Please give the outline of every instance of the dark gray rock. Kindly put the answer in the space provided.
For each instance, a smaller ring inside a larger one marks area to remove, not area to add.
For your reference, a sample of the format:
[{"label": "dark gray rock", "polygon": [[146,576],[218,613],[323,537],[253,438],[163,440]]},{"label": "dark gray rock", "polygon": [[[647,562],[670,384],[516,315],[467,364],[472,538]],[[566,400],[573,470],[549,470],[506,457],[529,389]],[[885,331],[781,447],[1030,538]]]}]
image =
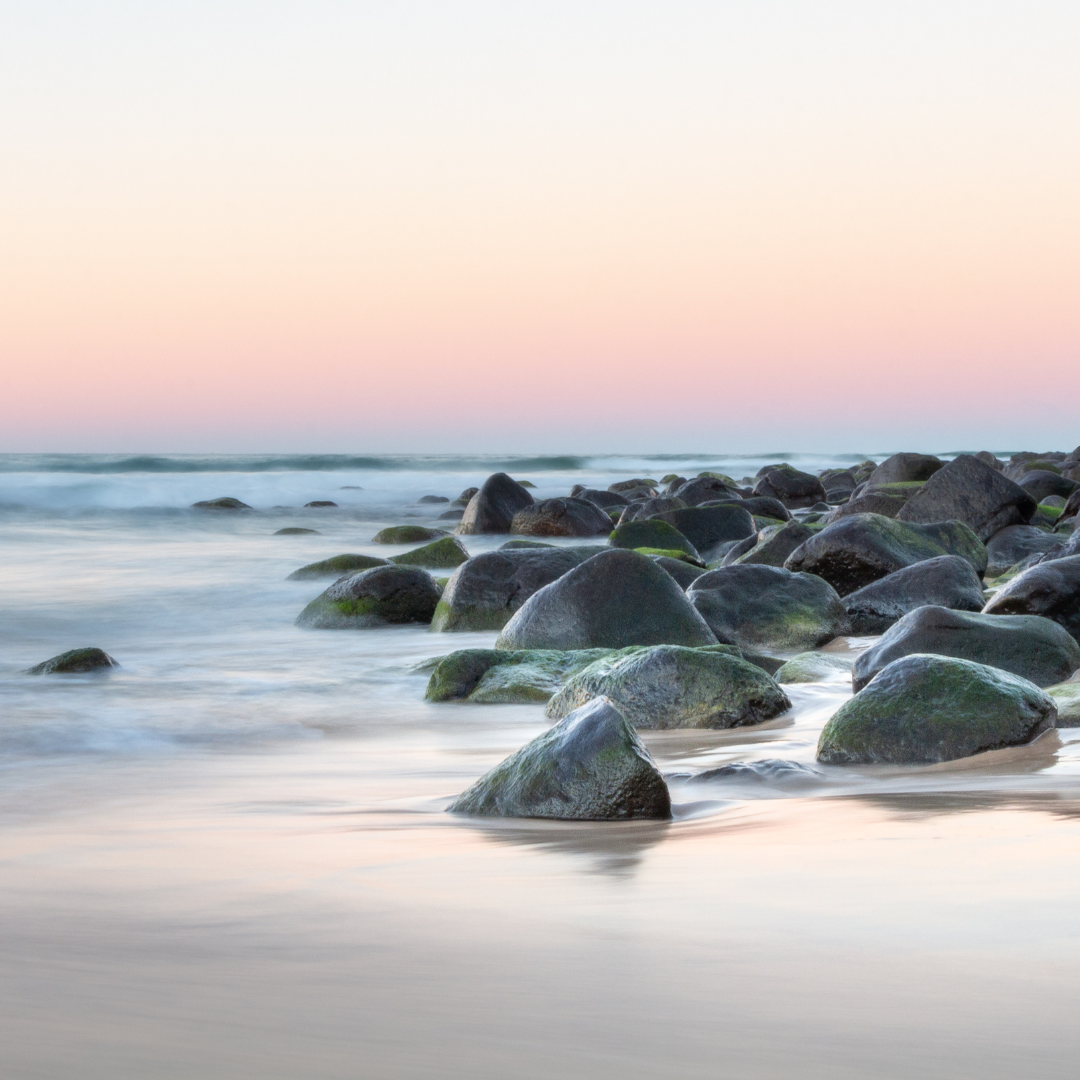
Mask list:
[{"label": "dark gray rock", "polygon": [[254,509],[247,504],[233,497],[223,497],[215,499],[197,502],[191,505],[191,509],[214,511],[241,511]]},{"label": "dark gray rock", "polygon": [[626,507],[630,502],[622,495],[618,493],[596,489],[583,488],[574,493],[574,497],[586,500],[603,509],[615,507]]},{"label": "dark gray rock", "polygon": [[1080,488],[1077,488],[1068,498],[1060,516],[1060,520],[1064,521],[1077,516],[1080,512]]},{"label": "dark gray rock", "polygon": [[1044,554],[1062,549],[1065,545],[1062,538],[1033,526],[1016,525],[1003,528],[986,542],[988,559],[987,574],[991,577],[996,577],[1035,553]]},{"label": "dark gray rock", "polygon": [[85,647],[67,651],[51,658],[29,669],[26,674],[33,675],[56,674],[77,674],[97,672],[106,672],[119,667],[118,663],[100,648],[92,647]]},{"label": "dark gray rock", "polygon": [[713,507],[689,507],[656,515],[648,519],[663,521],[675,527],[704,558],[708,558],[710,550],[723,543],[741,540],[756,535],[757,529],[751,514],[741,506],[727,504]]},{"label": "dark gray rock", "polygon": [[[1055,622],[1080,642],[1080,554],[1051,561],[1045,561],[1026,570],[1004,586],[993,596],[983,609],[987,615],[1019,615],[1042,616]],[[1080,541],[1079,535],[1073,540]]]},{"label": "dark gray rock", "polygon": [[1065,680],[1080,667],[1080,646],[1063,627],[1050,619],[1034,615],[1000,615],[955,611],[937,606],[925,606],[908,613],[890,628],[876,645],[859,656],[853,668],[853,688],[858,692],[881,670],[900,657],[916,653],[927,653],[964,659],[1002,669],[1042,686],[1048,686]]},{"label": "dark gray rock", "polygon": [[655,487],[655,482],[647,478],[638,478],[617,482],[609,485],[608,491],[623,494],[627,499],[656,497],[658,493]]},{"label": "dark gray rock", "polygon": [[446,569],[452,569],[461,565],[469,559],[469,553],[457,538],[452,536],[446,536],[414,550],[392,557],[389,561],[397,565],[406,565]]},{"label": "dark gray rock", "polygon": [[822,775],[818,770],[793,761],[782,759],[763,759],[750,762],[733,762],[692,775],[672,774],[669,779],[684,779],[688,783],[710,783],[715,782],[764,784],[803,784],[820,780]]},{"label": "dark gray rock", "polygon": [[439,495],[424,495],[418,501],[419,504],[440,504],[449,503],[450,501],[448,497]]},{"label": "dark gray rock", "polygon": [[868,686],[842,705],[824,727],[818,743],[817,759],[828,764],[924,764],[953,760],[988,750],[1025,744],[1056,725],[1056,708],[1053,700],[1033,683],[997,668],[967,660],[919,654],[895,660],[880,671]]},{"label": "dark gray rock", "polygon": [[880,635],[909,612],[928,605],[963,611],[981,612],[985,600],[980,579],[971,564],[960,556],[944,555],[905,567],[847,595],[843,600],[850,624],[850,633],[857,635]]},{"label": "dark gray rock", "polygon": [[724,500],[702,504],[706,506],[723,505],[732,505],[747,510],[752,516],[770,518],[785,522],[792,520],[792,516],[789,510],[776,498],[762,496],[751,496],[737,501],[733,500]]},{"label": "dark gray rock", "polygon": [[328,500],[316,500],[308,503],[304,504],[304,508],[334,508],[338,507],[338,503]]},{"label": "dark gray rock", "polygon": [[870,478],[870,484],[875,485],[886,483],[901,483],[927,480],[944,466],[944,462],[935,456],[915,453],[897,453],[888,458],[879,465]]},{"label": "dark gray rock", "polygon": [[463,490],[462,492],[455,501],[464,505],[467,506],[472,497],[478,493],[479,489],[478,487],[470,487]]},{"label": "dark gray rock", "polygon": [[447,531],[440,529],[434,529],[416,525],[407,525],[384,528],[372,538],[372,543],[399,545],[397,544],[426,543],[448,536]]},{"label": "dark gray rock", "polygon": [[817,647],[846,632],[847,621],[842,602],[834,589],[820,578],[767,565],[738,564],[720,568],[701,575],[686,593],[720,642],[749,647],[755,646],[778,649],[801,649]]},{"label": "dark gray rock", "polygon": [[685,590],[700,576],[706,572],[705,568],[681,559],[665,556],[650,555],[654,562],[661,567],[675,580],[679,587]]},{"label": "dark gray rock", "polygon": [[298,527],[287,527],[275,531],[274,535],[320,535],[319,531],[314,529]]},{"label": "dark gray rock", "polygon": [[326,577],[337,577],[374,567],[390,565],[388,560],[365,555],[353,554],[344,554],[304,566],[288,576],[288,580],[305,580]]},{"label": "dark gray rock", "polygon": [[897,520],[915,524],[955,520],[963,522],[984,542],[1001,529],[1011,525],[1027,523],[1035,513],[1036,501],[1023,489],[975,457],[965,454],[959,456],[934,473],[897,514]]},{"label": "dark gray rock", "polygon": [[632,727],[612,703],[600,697],[572,713],[483,776],[451,805],[450,812],[488,816],[545,818],[598,821],[670,818],[670,798],[665,781]]},{"label": "dark gray rock", "polygon": [[876,491],[871,488],[867,488],[846,503],[831,510],[828,521],[835,521],[858,514],[871,513],[894,519],[907,502],[910,496]]},{"label": "dark gray rock", "polygon": [[1024,472],[1020,479],[1016,481],[1037,503],[1049,496],[1057,495],[1067,499],[1077,487],[1076,482],[1065,477],[1058,473],[1042,470],[1029,470]]},{"label": "dark gray rock", "polygon": [[685,504],[681,499],[663,496],[633,503],[626,506],[619,517],[618,526],[634,521],[648,518],[654,515],[685,508]]},{"label": "dark gray rock", "polygon": [[761,475],[753,489],[754,496],[764,496],[778,499],[785,506],[790,509],[812,506],[817,503],[825,501],[826,493],[819,479],[815,476],[795,469],[790,466],[785,465],[775,467]]},{"label": "dark gray rock", "polygon": [[761,534],[755,534],[727,546],[724,554],[718,565],[722,567],[738,562],[742,556],[753,550],[757,546]]},{"label": "dark gray rock", "polygon": [[852,658],[820,651],[807,651],[798,654],[785,662],[774,675],[776,682],[783,684],[812,683],[850,679],[853,662]]},{"label": "dark gray rock", "polygon": [[431,576],[419,568],[390,565],[364,570],[339,579],[306,607],[297,618],[296,625],[308,628],[329,629],[361,629],[391,624],[430,623],[439,599],[439,590]]},{"label": "dark gray rock", "polygon": [[677,489],[673,494],[689,506],[696,506],[708,501],[736,499],[740,498],[738,491],[733,487],[726,484],[722,481],[711,477],[698,477],[688,481]]},{"label": "dark gray rock", "polygon": [[596,504],[585,499],[574,497],[558,497],[535,502],[516,513],[512,520],[510,531],[516,534],[535,536],[590,537],[602,535],[606,536],[612,531],[613,523],[607,513]]},{"label": "dark gray rock", "polygon": [[505,625],[495,648],[519,649],[532,648],[574,649],[583,648],[621,648],[633,645],[674,644],[693,646],[715,644],[717,639],[671,576],[645,556],[629,550],[611,549],[588,560],[533,594]]},{"label": "dark gray rock", "polygon": [[653,519],[646,519],[618,525],[608,539],[608,544],[612,547],[632,549],[642,548],[657,551],[682,551],[695,560],[700,561],[700,555],[694,546],[677,528],[663,520]]},{"label": "dark gray rock", "polygon": [[533,504],[534,500],[527,490],[505,473],[496,473],[489,477],[480,488],[470,499],[456,532],[465,535],[476,534],[509,533],[515,513]]},{"label": "dark gray rock", "polygon": [[451,509],[439,515],[438,516],[437,520],[444,521],[460,522],[463,516],[464,511],[460,509]]},{"label": "dark gray rock", "polygon": [[[775,526],[761,531],[755,546],[738,556],[736,561],[741,565],[754,564],[783,567],[788,557],[800,546],[812,537],[815,531],[807,526],[796,521],[790,521],[782,526]],[[729,556],[725,556],[724,564],[727,565]]]}]

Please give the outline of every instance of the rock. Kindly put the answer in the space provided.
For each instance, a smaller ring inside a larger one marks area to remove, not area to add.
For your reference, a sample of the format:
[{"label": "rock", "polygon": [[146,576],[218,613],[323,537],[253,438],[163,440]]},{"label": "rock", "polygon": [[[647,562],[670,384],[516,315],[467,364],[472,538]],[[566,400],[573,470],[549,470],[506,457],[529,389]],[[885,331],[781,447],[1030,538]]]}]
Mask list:
[{"label": "rock", "polygon": [[372,542],[380,544],[405,544],[429,542],[449,535],[445,530],[435,529],[414,525],[407,525],[403,526],[391,527],[382,530],[374,536]]},{"label": "rock", "polygon": [[828,521],[832,522],[858,514],[871,513],[894,519],[908,500],[908,496],[867,489],[846,503],[831,510]]},{"label": "rock", "polygon": [[859,656],[853,668],[853,688],[858,692],[879,672],[895,660],[914,653],[928,653],[968,660],[1002,669],[1042,686],[1048,686],[1065,680],[1080,667],[1080,647],[1065,629],[1050,619],[1034,615],[1002,615],[954,611],[938,606],[923,606],[905,615],[885,633],[877,644]]},{"label": "rock", "polygon": [[1076,482],[1065,477],[1059,473],[1047,470],[1032,470],[1024,472],[1023,476],[1017,481],[1018,485],[1039,503],[1047,496],[1057,495],[1067,499],[1077,487]]},{"label": "rock", "polygon": [[303,505],[306,508],[335,508],[339,505],[335,502],[327,500],[316,500]]},{"label": "rock", "polygon": [[786,569],[811,573],[826,580],[843,596],[907,566],[946,554],[956,554],[968,560],[979,575],[986,571],[987,559],[985,548],[969,528],[956,521],[945,521],[922,525],[902,522],[875,514],[860,514],[832,522],[795,550],[785,563]]},{"label": "rock", "polygon": [[509,533],[515,513],[533,504],[534,500],[527,490],[504,473],[496,473],[489,477],[482,486],[471,498],[456,531],[461,534]]},{"label": "rock", "polygon": [[[695,774],[684,776],[687,783],[708,783],[718,781],[764,783],[803,783],[820,779],[822,774],[817,770],[793,761],[782,759],[763,759],[750,762],[733,762]],[[683,779],[683,775],[675,774],[668,779]]]},{"label": "rock", "polygon": [[26,673],[30,675],[87,673],[108,671],[119,667],[118,663],[101,649],[94,647],[85,647],[67,651],[51,658],[29,669]]},{"label": "rock", "polygon": [[823,728],[818,745],[817,760],[831,764],[924,764],[953,760],[988,750],[1025,744],[1055,726],[1056,710],[1053,700],[1033,683],[997,668],[961,659],[918,654],[897,659],[882,670],[866,688],[844,703]]},{"label": "rock", "polygon": [[696,506],[708,501],[737,499],[741,497],[736,489],[713,477],[697,477],[680,486],[674,493],[675,497],[679,498],[688,506]]},{"label": "rock", "polygon": [[663,520],[646,519],[618,525],[608,538],[608,543],[611,547],[631,549],[644,548],[675,550],[684,552],[696,560],[700,560],[700,556],[694,546],[677,528]]},{"label": "rock", "polygon": [[468,552],[457,538],[452,536],[445,536],[440,539],[416,549],[393,557],[389,561],[397,565],[406,565],[437,568],[455,568],[466,562],[470,557]]},{"label": "rock", "polygon": [[573,549],[546,547],[540,548],[504,548],[472,557],[455,571],[444,590],[432,622],[432,631],[446,632],[501,630],[513,615],[535,592],[560,578],[582,562],[582,555]]},{"label": "rock", "polygon": [[682,559],[665,556],[649,556],[674,579],[681,589],[686,590],[697,578],[706,572],[704,568],[688,562]]},{"label": "rock", "polygon": [[806,649],[824,644],[847,631],[846,613],[836,591],[820,578],[767,565],[737,564],[710,571],[697,579],[686,593],[719,641],[746,647],[756,646],[777,649]]},{"label": "rock", "polygon": [[286,527],[276,531],[273,535],[319,535],[318,530],[298,527]]},{"label": "rock", "polygon": [[1003,471],[1005,465],[994,455],[987,451],[980,451],[974,455],[978,460],[989,466],[997,471]]},{"label": "rock", "polygon": [[583,488],[575,493],[575,497],[586,500],[603,509],[615,507],[626,507],[630,502],[622,495],[616,492],[604,491],[596,489]]},{"label": "rock", "polygon": [[1026,570],[1004,586],[988,601],[983,610],[988,615],[1001,616],[1012,615],[1040,616],[1054,621],[1080,642],[1080,554],[1043,562]]},{"label": "rock", "polygon": [[592,557],[532,595],[504,626],[495,647],[509,649],[534,648],[575,649],[583,648],[621,648],[633,645],[674,644],[697,646],[717,643],[713,634],[672,577],[643,554],[615,548]]},{"label": "rock", "polygon": [[455,501],[464,505],[467,506],[472,497],[476,495],[480,489],[477,487],[468,487],[462,491],[462,492]]},{"label": "rock", "polygon": [[631,724],[639,728],[726,728],[760,723],[789,710],[792,704],[775,682],[760,669],[725,651],[663,645],[598,660],[575,675],[548,701],[547,716],[558,719],[596,698],[609,698]]},{"label": "rock", "polygon": [[874,635],[883,633],[901,618],[917,608],[930,605],[956,610],[980,612],[985,601],[981,582],[970,562],[960,556],[944,555],[902,568],[844,597],[843,602],[849,621],[849,633],[856,635]]},{"label": "rock", "polygon": [[706,506],[733,505],[749,512],[753,517],[765,517],[784,522],[792,520],[792,515],[780,501],[774,498],[761,496],[753,497],[754,496],[737,500],[724,500],[702,504]]},{"label": "rock", "polygon": [[900,483],[927,480],[944,466],[944,462],[936,456],[913,453],[897,453],[888,458],[880,464],[870,477],[870,485],[876,485],[886,483]]},{"label": "rock", "polygon": [[419,504],[441,504],[450,502],[449,498],[441,495],[426,495],[421,497],[418,501]]},{"label": "rock", "polygon": [[415,567],[402,567],[390,565],[372,568],[349,575],[336,581],[302,611],[296,622],[297,626],[325,629],[351,629],[368,628],[387,624],[430,623],[439,599],[439,590],[430,575]]},{"label": "rock", "polygon": [[595,503],[577,497],[561,497],[543,500],[518,511],[513,517],[510,531],[516,534],[540,536],[563,536],[576,537],[607,536],[613,528],[611,518]]},{"label": "rock", "polygon": [[1013,525],[1001,530],[986,542],[988,559],[987,574],[991,577],[996,577],[1004,573],[1011,567],[1037,553],[1043,554],[1064,548],[1063,539],[1033,526]]},{"label": "rock", "polygon": [[685,503],[680,499],[672,497],[657,497],[629,504],[623,510],[618,520],[619,525],[642,519],[673,510],[685,508]]},{"label": "rock", "polygon": [[233,511],[252,510],[253,508],[239,500],[231,497],[223,497],[212,500],[197,502],[191,505],[191,509],[207,510],[212,511]]},{"label": "rock", "polygon": [[779,683],[793,684],[843,680],[850,679],[853,662],[852,658],[818,651],[808,651],[800,653],[783,664],[775,674],[774,678]]},{"label": "rock", "polygon": [[1080,513],[1080,486],[1068,498],[1060,516],[1060,520],[1064,520],[1075,517]]},{"label": "rock", "polygon": [[790,509],[808,507],[825,500],[826,495],[825,490],[818,478],[807,473],[801,472],[787,465],[773,467],[762,475],[753,488],[754,496],[764,496],[778,499],[786,507]]},{"label": "rock", "polygon": [[727,504],[713,507],[689,507],[656,515],[647,519],[651,521],[663,521],[675,527],[704,558],[708,559],[708,552],[721,544],[740,540],[756,535],[757,529],[750,513],[740,506]]},{"label": "rock", "polygon": [[454,801],[449,811],[485,816],[549,818],[571,820],[595,820],[668,819],[671,814],[670,796],[662,776],[632,727],[611,702],[600,697],[575,711],[490,771]]},{"label": "rock", "polygon": [[790,521],[781,526],[774,526],[762,531],[755,546],[738,556],[737,561],[740,565],[755,564],[782,567],[789,556],[800,546],[814,535],[815,531],[805,525],[795,521]]},{"label": "rock", "polygon": [[459,509],[453,509],[445,512],[439,515],[437,520],[444,521],[460,522],[463,516],[464,511]]},{"label": "rock", "polygon": [[1080,683],[1068,682],[1046,688],[1046,692],[1054,701],[1057,711],[1057,722],[1056,726],[1060,728],[1080,726]]},{"label": "rock", "polygon": [[323,577],[338,577],[361,570],[390,565],[388,560],[360,554],[343,554],[332,558],[304,566],[288,576],[288,580],[305,580]]},{"label": "rock", "polygon": [[989,466],[970,455],[962,454],[934,473],[921,489],[912,496],[898,514],[897,519],[908,523],[919,524],[955,520],[963,522],[984,542],[1001,529],[1011,525],[1027,523],[1035,512],[1036,500],[1023,489]]},{"label": "rock", "polygon": [[647,478],[638,478],[613,483],[609,486],[608,491],[623,494],[628,500],[637,497],[637,492],[644,491],[648,493],[645,497],[656,497],[658,493],[655,488],[656,482]]},{"label": "rock", "polygon": [[[725,546],[725,552],[719,562],[720,567],[730,565],[739,561],[741,557],[754,549],[765,531],[761,529],[761,532]],[[716,568],[716,562],[712,565]]]}]

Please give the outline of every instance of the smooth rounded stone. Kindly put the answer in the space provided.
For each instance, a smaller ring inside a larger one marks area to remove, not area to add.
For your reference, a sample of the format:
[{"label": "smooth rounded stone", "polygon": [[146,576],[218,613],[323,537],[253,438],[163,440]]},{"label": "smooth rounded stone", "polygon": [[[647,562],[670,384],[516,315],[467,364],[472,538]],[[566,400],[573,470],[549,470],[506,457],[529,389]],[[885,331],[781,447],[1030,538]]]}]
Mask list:
[{"label": "smooth rounded stone", "polygon": [[908,523],[921,524],[951,520],[963,522],[984,542],[1001,529],[1011,525],[1027,523],[1035,512],[1037,501],[1021,487],[972,455],[962,454],[933,474],[898,513],[897,519]]},{"label": "smooth rounded stone", "polygon": [[296,625],[308,628],[329,629],[361,629],[389,624],[430,623],[440,596],[438,587],[430,575],[418,568],[389,565],[363,570],[339,579],[308,605],[297,618]]},{"label": "smooth rounded stone", "polygon": [[947,554],[954,554],[965,558],[980,575],[987,569],[986,549],[969,528],[957,521],[944,521],[927,524],[912,524],[874,514],[860,514],[829,523],[792,553],[785,564],[786,569],[811,573],[827,580],[842,597],[906,566]]},{"label": "smooth rounded stone", "polygon": [[738,562],[741,557],[755,548],[761,538],[763,531],[726,546],[725,552],[718,563],[714,561],[712,568],[722,567]]},{"label": "smooth rounded stone", "polygon": [[679,558],[660,555],[650,555],[654,562],[669,574],[684,591],[701,575],[706,572],[704,568]]},{"label": "smooth rounded stone", "polygon": [[480,489],[477,487],[468,487],[462,491],[455,501],[467,506],[472,497],[478,493]]},{"label": "smooth rounded stone", "polygon": [[985,600],[981,581],[970,563],[960,556],[946,555],[912,564],[847,595],[842,600],[849,619],[849,633],[856,635],[880,635],[905,615],[918,608],[930,605],[956,610],[978,612],[982,610]]},{"label": "smooth rounded stone", "polygon": [[533,648],[575,649],[588,648],[621,648],[633,645],[674,644],[693,646],[716,644],[716,637],[671,576],[647,557],[631,550],[609,549],[589,559],[529,597],[506,624],[496,643],[496,648],[512,649]]},{"label": "smooth rounded stone", "polygon": [[515,513],[533,505],[534,499],[525,488],[504,473],[496,473],[489,477],[470,499],[456,532],[460,534],[488,534],[509,533]]},{"label": "smooth rounded stone", "polygon": [[827,493],[837,492],[850,494],[858,484],[853,471],[849,469],[828,469],[818,473],[818,478]]},{"label": "smooth rounded stone", "polygon": [[58,674],[76,674],[108,671],[120,666],[109,654],[99,648],[93,647],[85,647],[64,652],[32,667],[25,673],[31,675]]},{"label": "smooth rounded stone", "polygon": [[752,516],[769,518],[782,522],[793,520],[790,512],[778,499],[762,496],[751,496],[737,500],[731,499],[726,499],[700,504],[706,507],[710,506],[733,505],[749,512]]},{"label": "smooth rounded stone", "polygon": [[667,474],[661,481],[665,486],[661,492],[661,496],[673,496],[676,491],[683,485],[688,482],[688,478],[675,474]]},{"label": "smooth rounded stone", "polygon": [[440,504],[449,503],[450,499],[448,497],[439,495],[426,495],[419,498],[418,503],[421,504]]},{"label": "smooth rounded stone", "polygon": [[786,560],[795,550],[814,535],[814,531],[807,526],[796,521],[790,521],[780,526],[773,526],[759,533],[757,544],[734,560],[740,565],[757,564],[779,567],[783,567]]},{"label": "smooth rounded stone", "polygon": [[800,653],[783,664],[774,675],[776,683],[787,684],[814,683],[820,682],[843,680],[850,678],[853,662],[851,658],[818,651],[809,651]]},{"label": "smooth rounded stone", "polygon": [[753,762],[733,762],[694,774],[669,774],[668,780],[683,779],[688,783],[741,782],[778,784],[804,783],[821,779],[822,774],[817,770],[797,762],[783,759],[761,759]]},{"label": "smooth rounded stone", "polygon": [[1043,554],[1062,549],[1064,545],[1062,538],[1033,526],[1015,525],[1001,530],[986,542],[988,559],[987,576],[996,577],[1004,573],[1011,567],[1036,553]]},{"label": "smooth rounded stone", "polygon": [[1060,520],[1065,520],[1077,516],[1080,512],[1080,486],[1068,498],[1060,516]]},{"label": "smooth rounded stone", "polygon": [[846,613],[837,592],[821,578],[767,565],[737,564],[710,571],[697,579],[686,593],[720,642],[777,649],[804,649],[820,646],[847,631]]},{"label": "smooth rounded stone", "polygon": [[619,481],[609,485],[608,491],[622,494],[629,499],[635,498],[637,492],[643,490],[648,492],[647,497],[656,497],[658,493],[656,489],[656,482],[649,478],[636,478],[623,481]]},{"label": "smooth rounded stone", "polygon": [[470,558],[469,553],[458,539],[452,536],[445,536],[440,539],[416,549],[390,558],[390,562],[395,564],[446,569],[460,566]]},{"label": "smooth rounded stone", "polygon": [[1057,727],[1080,727],[1080,683],[1074,682],[1068,682],[1046,688],[1046,692],[1054,701],[1057,711]]},{"label": "smooth rounded stone", "polygon": [[603,509],[615,507],[624,507],[629,505],[629,500],[619,493],[596,489],[584,488],[573,493],[574,497],[586,500]]},{"label": "smooth rounded stone", "polygon": [[946,464],[937,456],[901,452],[893,455],[881,463],[869,478],[871,484],[923,481],[927,480]]},{"label": "smooth rounded stone", "polygon": [[373,537],[372,542],[380,544],[399,544],[422,543],[433,541],[450,535],[444,530],[414,525],[405,525],[383,529]]},{"label": "smooth rounded stone", "polygon": [[660,496],[628,504],[622,511],[617,523],[620,525],[650,517],[654,515],[678,509],[684,509],[686,505],[680,498]]},{"label": "smooth rounded stone", "polygon": [[451,812],[489,816],[601,821],[646,819],[665,820],[671,817],[670,796],[665,781],[639,737],[615,705],[601,697],[576,710],[502,762],[463,793],[449,808]]},{"label": "smooth rounded stone", "polygon": [[613,524],[608,514],[593,502],[578,497],[557,497],[536,502],[514,514],[510,529],[511,533],[538,536],[561,536],[576,537],[607,536],[612,530]]},{"label": "smooth rounded stone", "polygon": [[711,501],[737,499],[741,498],[737,489],[715,478],[706,476],[692,479],[679,487],[674,493],[675,497],[679,498],[688,506],[696,506],[702,503]]},{"label": "smooth rounded stone", "polygon": [[525,601],[541,588],[555,581],[580,564],[585,556],[572,548],[504,548],[474,556],[457,568],[450,578],[437,607],[431,628],[438,632],[482,631],[501,630]]},{"label": "smooth rounded stone", "polygon": [[879,672],[895,660],[911,654],[925,653],[964,659],[1002,669],[1041,686],[1049,686],[1065,680],[1080,667],[1080,646],[1065,629],[1051,619],[1036,615],[1003,615],[955,611],[939,606],[927,605],[908,613],[886,631],[878,643],[860,655],[853,666],[852,687],[857,693]]},{"label": "smooth rounded stone", "polygon": [[328,500],[316,500],[304,504],[304,508],[338,508],[338,503]]},{"label": "smooth rounded stone", "polygon": [[954,760],[988,750],[1026,744],[1056,724],[1056,709],[1053,699],[1031,682],[1001,669],[976,662],[937,655],[916,654],[897,659],[880,671],[870,684],[841,706],[826,724],[818,741],[817,760],[830,764],[925,764]]},{"label": "smooth rounded stone", "polygon": [[677,528],[663,520],[653,519],[640,520],[617,526],[607,540],[610,547],[631,549],[646,548],[683,551],[696,560],[700,560],[700,555],[694,546]]},{"label": "smooth rounded stone", "polygon": [[844,504],[831,509],[828,520],[832,522],[843,518],[865,513],[872,513],[891,518],[895,518],[903,506],[907,503],[909,496],[878,491],[867,489]]},{"label": "smooth rounded stone", "polygon": [[516,538],[504,542],[497,550],[501,551],[522,550],[529,549],[533,550],[540,549],[553,550],[556,545],[543,541]]},{"label": "smooth rounded stone", "polygon": [[593,699],[609,698],[634,727],[657,729],[688,728],[728,728],[763,722],[791,709],[790,701],[774,680],[759,668],[725,651],[661,645],[620,656],[602,658],[572,677],[548,702],[547,716],[560,719]]},{"label": "smooth rounded stone", "polygon": [[755,535],[758,531],[751,514],[742,507],[728,503],[710,507],[693,507],[661,513],[646,519],[652,521],[663,521],[673,526],[687,539],[706,561],[710,560],[710,551],[725,543],[736,542]]},{"label": "smooth rounded stone", "polygon": [[273,535],[279,536],[286,535],[320,535],[319,531],[314,529],[298,527],[288,527],[277,530]]},{"label": "smooth rounded stone", "polygon": [[358,554],[343,554],[332,558],[306,565],[290,574],[286,580],[305,580],[323,577],[337,577],[380,566],[390,566],[389,560]]},{"label": "smooth rounded stone", "polygon": [[1067,503],[1067,498],[1056,495],[1049,495],[1040,501],[1040,507],[1048,507],[1059,510],[1063,510]]},{"label": "smooth rounded stone", "polygon": [[815,476],[795,469],[790,466],[784,465],[770,469],[759,477],[753,489],[754,496],[764,496],[778,499],[788,509],[808,507],[825,500],[826,492],[819,479]]},{"label": "smooth rounded stone", "polygon": [[1059,473],[1046,470],[1031,470],[1025,472],[1017,482],[1024,490],[1038,502],[1049,496],[1060,496],[1067,499],[1077,487],[1076,482],[1065,477]]},{"label": "smooth rounded stone", "polygon": [[1054,621],[1075,639],[1080,642],[1080,554],[1043,562],[1028,569],[1002,587],[987,603],[983,610],[989,616],[1022,615],[1043,617]]},{"label": "smooth rounded stone", "polygon": [[235,511],[252,510],[252,507],[238,499],[231,497],[222,497],[217,499],[201,501],[192,504],[190,508],[193,509],[215,511]]},{"label": "smooth rounded stone", "polygon": [[462,509],[453,509],[441,513],[436,520],[443,521],[460,522],[463,516],[464,512]]}]

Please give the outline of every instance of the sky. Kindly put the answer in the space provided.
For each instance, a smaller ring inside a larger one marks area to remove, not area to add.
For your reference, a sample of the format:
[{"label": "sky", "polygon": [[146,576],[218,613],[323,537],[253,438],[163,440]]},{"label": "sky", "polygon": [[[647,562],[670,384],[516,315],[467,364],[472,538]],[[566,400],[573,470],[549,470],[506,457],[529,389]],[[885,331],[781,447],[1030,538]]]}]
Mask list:
[{"label": "sky", "polygon": [[764,0],[729,2],[238,0],[157,2],[0,1],[0,451],[751,452],[779,444],[802,451],[1074,448],[1080,439],[1080,9],[1076,2]]}]

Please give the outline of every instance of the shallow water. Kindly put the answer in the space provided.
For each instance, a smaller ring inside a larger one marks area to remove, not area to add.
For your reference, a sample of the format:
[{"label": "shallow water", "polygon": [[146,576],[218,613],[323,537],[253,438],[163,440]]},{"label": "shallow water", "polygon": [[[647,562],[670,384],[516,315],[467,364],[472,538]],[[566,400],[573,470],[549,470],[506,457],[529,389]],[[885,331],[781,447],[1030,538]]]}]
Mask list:
[{"label": "shallow water", "polygon": [[[1051,732],[1031,746],[930,768],[836,769],[813,763],[817,732],[850,691],[843,680],[789,688],[793,712],[759,728],[644,734],[664,772],[689,775],[727,762],[785,757],[818,770],[795,780],[671,783],[676,813],[672,823],[599,825],[464,820],[441,813],[455,793],[546,726],[541,706],[426,705],[418,662],[495,635],[434,635],[420,628],[354,632],[300,631],[292,619],[326,583],[284,580],[299,565],[346,551],[395,554],[369,540],[383,525],[436,517],[442,508],[414,505],[420,494],[454,495],[503,463],[418,460],[392,468],[247,468],[105,471],[111,460],[0,459],[0,1064],[5,1077],[193,1077],[999,1077],[1075,1075],[1069,1026],[1080,966],[1080,731]],[[755,472],[765,461],[612,459],[509,466],[546,495],[646,472]],[[20,673],[56,652],[94,643],[123,665],[112,675],[35,678]],[[261,508],[238,516],[188,513],[188,502],[230,494]],[[320,498],[341,502],[337,510],[271,509]],[[277,527],[316,527],[321,535],[272,536]],[[471,551],[497,546],[504,538],[466,538]],[[857,651],[866,639],[829,647]]]}]

